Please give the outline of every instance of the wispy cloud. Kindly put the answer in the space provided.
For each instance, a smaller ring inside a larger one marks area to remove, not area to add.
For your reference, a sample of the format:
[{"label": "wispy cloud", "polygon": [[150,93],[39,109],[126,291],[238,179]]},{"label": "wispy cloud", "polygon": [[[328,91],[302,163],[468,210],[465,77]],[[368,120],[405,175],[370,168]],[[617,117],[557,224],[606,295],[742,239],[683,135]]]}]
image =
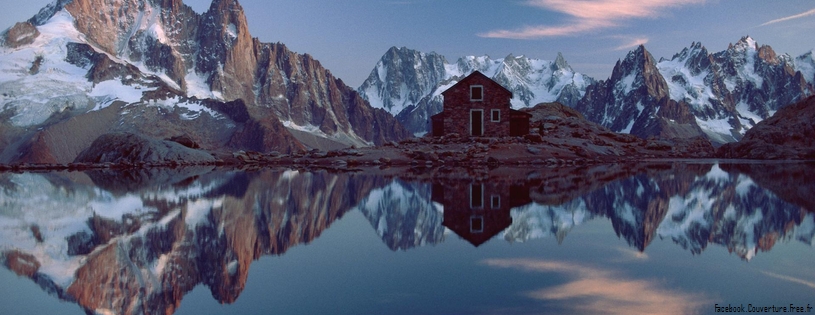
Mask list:
[{"label": "wispy cloud", "polygon": [[780,279],[803,285],[813,289],[815,289],[815,282],[808,281],[792,277],[771,272],[763,271],[761,271],[763,274]]},{"label": "wispy cloud", "polygon": [[688,293],[665,288],[660,282],[651,280],[640,280],[628,279],[613,271],[564,262],[528,259],[493,259],[482,262],[487,265],[498,268],[518,269],[529,272],[549,272],[562,274],[572,279],[566,284],[524,293],[526,296],[537,300],[556,301],[564,301],[564,307],[575,313],[600,314],[683,314],[696,312],[710,301],[701,295]]},{"label": "wispy cloud", "polygon": [[616,37],[623,40],[625,40],[621,45],[614,48],[614,50],[620,51],[623,50],[628,50],[645,44],[649,42],[649,38],[645,37],[638,37],[634,38],[628,37]]},{"label": "wispy cloud", "polygon": [[759,26],[764,26],[796,19],[805,17],[815,15],[815,8],[808,11],[798,14],[772,20],[764,23]]},{"label": "wispy cloud", "polygon": [[661,16],[666,9],[705,2],[705,0],[644,0],[640,1],[618,0],[529,0],[525,3],[530,6],[562,13],[570,16],[570,21],[563,25],[554,26],[548,25],[529,26],[513,30],[495,30],[479,34],[478,36],[490,38],[531,39],[562,36],[572,36],[620,26],[623,21],[634,19],[648,18],[652,19]]},{"label": "wispy cloud", "polygon": [[623,254],[623,258],[619,260],[614,261],[625,261],[634,259],[635,260],[648,260],[649,258],[647,254],[630,248],[631,247],[617,247],[613,248],[619,252],[619,253]]}]

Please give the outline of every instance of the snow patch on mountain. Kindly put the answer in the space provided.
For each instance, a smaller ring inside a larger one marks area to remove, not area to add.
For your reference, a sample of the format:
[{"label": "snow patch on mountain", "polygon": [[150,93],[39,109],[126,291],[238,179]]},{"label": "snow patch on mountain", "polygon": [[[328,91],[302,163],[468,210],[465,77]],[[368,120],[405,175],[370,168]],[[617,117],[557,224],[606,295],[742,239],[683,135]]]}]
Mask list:
[{"label": "snow patch on mountain", "polygon": [[198,103],[184,102],[177,102],[173,102],[175,107],[184,109],[187,113],[182,113],[181,118],[185,120],[194,120],[198,118],[203,114],[207,114],[212,117],[218,119],[223,119],[225,118],[222,114],[202,105]]},{"label": "snow patch on mountain", "polygon": [[23,127],[41,124],[54,114],[70,109],[85,109],[90,101],[86,95],[94,88],[84,77],[86,70],[64,61],[67,55],[65,45],[70,42],[82,42],[82,36],[73,25],[73,18],[67,12],[58,12],[46,24],[37,27],[40,33],[33,43],[16,49],[0,47],[0,112],[11,111],[15,114],[10,120],[13,125]]},{"label": "snow patch on mountain", "polygon": [[206,82],[206,78],[202,77],[200,74],[193,70],[190,70],[185,77],[186,89],[187,87],[186,93],[188,97],[195,97],[199,99],[208,99],[223,100],[216,97],[214,92],[210,88]]},{"label": "snow patch on mountain", "polygon": [[594,218],[593,214],[589,212],[584,199],[578,198],[560,205],[555,206],[532,203],[511,209],[510,214],[512,218],[512,224],[506,229],[502,233],[501,237],[510,242],[523,242],[535,239],[540,239],[550,237],[556,237],[560,242],[571,229]]},{"label": "snow patch on mountain", "polygon": [[796,69],[801,72],[807,82],[811,84],[815,85],[815,48],[813,50],[805,54],[798,57],[794,60],[794,64]]},{"label": "snow patch on mountain", "polygon": [[[385,106],[384,99],[377,92],[377,87],[372,85],[368,87],[363,91],[359,91],[363,95],[367,95],[368,99],[367,100],[372,107],[377,108],[387,109]],[[405,106],[393,106],[397,109],[393,109],[393,111],[397,111],[397,114]],[[388,111],[392,113],[391,109]]]},{"label": "snow patch on mountain", "polygon": [[403,181],[397,179],[380,188],[373,189],[355,208],[361,212],[369,221],[376,232],[392,250],[403,250],[419,246],[439,243],[444,240],[446,228],[442,225],[443,219],[443,206],[432,201],[430,185]]},{"label": "snow patch on mountain", "polygon": [[815,248],[815,214],[809,212],[802,220],[801,224],[796,229],[794,238],[797,240],[809,245]]},{"label": "snow patch on mountain", "polygon": [[[194,226],[204,222],[211,209],[221,207],[223,197],[211,200],[203,196],[223,184],[224,180],[214,180],[204,185],[199,181],[184,188],[176,188],[170,185],[145,193],[134,192],[118,194],[93,186],[53,181],[49,177],[39,174],[0,174],[6,185],[0,188],[0,199],[3,205],[0,209],[0,253],[17,250],[33,255],[40,265],[38,272],[55,283],[59,290],[67,289],[74,280],[76,271],[85,263],[85,256],[70,254],[69,238],[79,234],[93,235],[89,222],[94,216],[119,223],[130,224],[134,218],[141,218],[142,222],[140,229],[127,237],[143,237],[150,229],[166,227],[169,222],[183,212],[187,223]],[[157,216],[159,209],[145,204],[146,199],[153,203],[162,203],[176,205],[177,209],[172,209],[162,216]],[[161,270],[160,262],[155,262],[155,270]],[[39,234],[31,232],[36,228]]]},{"label": "snow patch on mountain", "polygon": [[632,91],[634,87],[634,83],[637,76],[637,72],[632,72],[627,75],[619,81],[616,87],[620,94],[624,95],[628,94]]},{"label": "snow patch on mountain", "polygon": [[743,101],[740,101],[735,108],[738,114],[739,114],[739,118],[743,126],[748,129],[753,127],[754,125],[763,120],[763,118],[750,110],[749,108],[749,104]]},{"label": "snow patch on mountain", "polygon": [[696,122],[705,134],[712,140],[719,143],[726,143],[735,141],[735,138],[732,137],[732,131],[733,127],[730,123],[730,120],[726,118],[720,119],[711,119],[705,120],[697,117]]},{"label": "snow patch on mountain", "polygon": [[227,35],[233,40],[237,38],[238,36],[237,28],[234,23],[230,23],[227,28],[226,31],[227,31]]},{"label": "snow patch on mountain", "polygon": [[88,95],[96,100],[96,106],[91,110],[99,110],[108,106],[117,100],[126,102],[127,103],[135,103],[141,101],[144,92],[154,90],[149,88],[145,89],[139,85],[127,85],[123,84],[119,81],[113,80],[107,80],[99,83],[95,85]]},{"label": "snow patch on mountain", "polygon": [[340,130],[332,134],[327,134],[317,126],[310,124],[298,124],[291,120],[281,120],[282,125],[288,129],[305,132],[315,136],[331,140],[348,145],[348,146],[365,147],[373,146],[374,145],[371,141],[366,141],[361,137],[360,137],[352,130]]},{"label": "snow patch on mountain", "polygon": [[678,102],[684,101],[691,105],[696,111],[703,111],[709,108],[713,108],[709,101],[715,97],[710,86],[705,83],[705,79],[710,74],[709,71],[704,71],[694,75],[690,69],[684,66],[687,60],[678,59],[676,60],[663,61],[657,64],[658,68],[668,84],[671,99]]},{"label": "snow patch on mountain", "polygon": [[668,210],[665,217],[656,230],[656,234],[661,238],[667,238],[672,240],[686,249],[691,248],[692,252],[699,253],[703,249],[704,245],[698,245],[691,239],[687,237],[688,230],[710,229],[709,206],[711,202],[709,197],[701,191],[696,191],[691,199],[684,196],[674,196],[669,199]]}]

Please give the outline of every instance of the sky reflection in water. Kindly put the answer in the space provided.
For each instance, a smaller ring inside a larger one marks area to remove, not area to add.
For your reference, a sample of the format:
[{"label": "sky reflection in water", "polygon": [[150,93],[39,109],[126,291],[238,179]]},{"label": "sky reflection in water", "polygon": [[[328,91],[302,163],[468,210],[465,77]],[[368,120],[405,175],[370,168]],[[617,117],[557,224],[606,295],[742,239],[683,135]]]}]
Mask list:
[{"label": "sky reflection in water", "polygon": [[812,250],[815,221],[809,196],[814,191],[812,165],[797,164],[753,165],[657,164],[637,166],[598,166],[570,169],[472,171],[467,177],[456,173],[426,177],[421,173],[394,178],[386,172],[340,173],[273,170],[254,172],[195,170],[110,174],[104,173],[0,174],[0,252],[7,271],[2,271],[2,314],[37,312],[82,313],[82,308],[101,313],[153,313],[169,311],[178,314],[266,313],[291,314],[417,314],[557,314],[561,313],[676,314],[713,312],[715,304],[766,306],[815,305],[815,255]]}]

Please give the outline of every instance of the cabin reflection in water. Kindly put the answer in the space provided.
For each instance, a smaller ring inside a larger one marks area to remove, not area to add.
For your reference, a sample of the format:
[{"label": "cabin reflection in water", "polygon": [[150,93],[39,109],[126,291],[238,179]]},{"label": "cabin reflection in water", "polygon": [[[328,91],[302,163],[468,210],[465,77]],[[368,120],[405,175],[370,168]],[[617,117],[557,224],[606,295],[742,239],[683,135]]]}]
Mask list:
[{"label": "cabin reflection in water", "polygon": [[442,224],[477,247],[486,242],[510,226],[513,222],[509,211],[513,208],[531,203],[528,186],[501,182],[445,181],[433,183],[432,192],[432,200],[444,206],[444,219]]}]

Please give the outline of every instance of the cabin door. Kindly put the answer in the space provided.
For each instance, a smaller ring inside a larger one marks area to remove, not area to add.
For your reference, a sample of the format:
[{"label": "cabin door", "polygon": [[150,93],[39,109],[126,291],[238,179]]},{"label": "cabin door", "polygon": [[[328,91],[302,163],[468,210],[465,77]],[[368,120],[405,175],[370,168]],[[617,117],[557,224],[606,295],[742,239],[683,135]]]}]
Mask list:
[{"label": "cabin door", "polygon": [[471,110],[470,124],[471,136],[483,136],[483,110]]}]

